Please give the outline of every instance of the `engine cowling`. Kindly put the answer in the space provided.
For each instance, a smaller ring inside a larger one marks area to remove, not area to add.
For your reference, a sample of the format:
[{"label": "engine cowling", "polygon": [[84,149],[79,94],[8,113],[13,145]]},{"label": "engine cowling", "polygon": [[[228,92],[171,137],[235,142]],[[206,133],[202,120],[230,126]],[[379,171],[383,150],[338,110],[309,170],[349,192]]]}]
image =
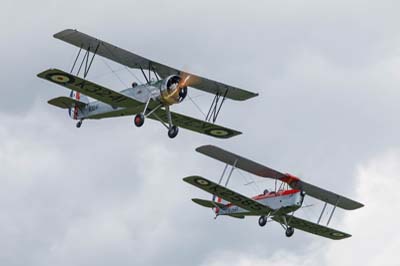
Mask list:
[{"label": "engine cowling", "polygon": [[181,77],[176,75],[174,75],[166,78],[163,82],[160,89],[160,100],[165,104],[170,105],[182,102],[185,98],[187,94],[187,87]]}]

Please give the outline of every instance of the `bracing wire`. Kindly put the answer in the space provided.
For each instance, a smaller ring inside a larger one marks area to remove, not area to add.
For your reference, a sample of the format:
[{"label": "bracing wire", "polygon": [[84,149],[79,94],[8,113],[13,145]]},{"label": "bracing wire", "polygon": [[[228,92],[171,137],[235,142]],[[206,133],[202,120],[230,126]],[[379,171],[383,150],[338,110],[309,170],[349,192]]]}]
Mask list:
[{"label": "bracing wire", "polygon": [[120,77],[117,73],[117,72],[113,70],[111,66],[108,64],[106,60],[102,58],[103,63],[107,66],[110,70],[117,78],[123,85],[123,86],[128,87],[128,86]]},{"label": "bracing wire", "polygon": [[143,82],[132,72],[129,68],[125,66],[125,69],[140,83],[138,84],[143,84]]},{"label": "bracing wire", "polygon": [[195,106],[199,111],[199,112],[203,114],[204,118],[206,118],[206,115],[199,106],[193,99],[193,98],[189,96],[191,95],[187,95],[190,100]]},{"label": "bracing wire", "polygon": [[259,192],[261,191],[258,185],[252,177],[250,175],[249,177],[251,181],[250,183],[248,180],[243,173],[239,170],[240,171],[237,171],[242,177],[245,181],[247,183],[255,184],[254,185],[253,187],[252,185],[253,190],[257,193],[261,193]]}]

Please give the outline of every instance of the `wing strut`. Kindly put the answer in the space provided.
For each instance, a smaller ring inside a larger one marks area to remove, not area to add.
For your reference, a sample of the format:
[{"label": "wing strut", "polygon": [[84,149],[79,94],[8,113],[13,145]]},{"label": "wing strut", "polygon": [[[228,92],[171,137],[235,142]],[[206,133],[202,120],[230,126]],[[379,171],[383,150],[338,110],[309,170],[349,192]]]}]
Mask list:
[{"label": "wing strut", "polygon": [[[336,200],[335,205],[332,205],[333,207],[331,212],[330,213],[328,220],[326,224],[326,226],[328,226],[338,205],[341,198],[338,196]],[[325,202],[325,203],[322,210],[320,215],[317,221],[317,224],[320,224],[320,222],[328,204],[328,202]]]},{"label": "wing strut", "polygon": [[89,59],[91,50],[91,46],[87,47],[89,48],[84,48],[83,45],[80,47],[77,55],[75,59],[72,67],[70,73],[72,74],[73,71],[80,56],[82,49],[85,49],[86,51],[81,62],[76,75],[79,76],[79,74],[81,70],[83,65],[85,64],[83,77],[86,78],[92,65],[94,59],[96,55],[100,45],[100,43],[99,41],[96,47],[92,52],[93,54],[89,63]]},{"label": "wing strut", "polygon": [[[231,176],[236,167],[237,161],[236,159],[235,161],[231,166],[231,168],[228,175],[227,176],[225,183],[225,187],[227,187],[229,183]],[[228,169],[229,164],[227,163],[225,166],[221,176],[218,182],[218,185],[222,185],[221,184],[225,176],[226,172]],[[215,193],[214,195],[213,193],[212,201],[214,202],[216,197]]]},{"label": "wing strut", "polygon": [[[205,120],[210,123],[211,119],[214,124],[218,116],[222,106],[226,98],[227,92],[228,94],[228,89],[226,89],[224,94],[222,95],[219,94],[219,92],[216,93],[209,110],[208,112]],[[220,103],[219,103],[221,96],[222,98],[222,99]]]}]

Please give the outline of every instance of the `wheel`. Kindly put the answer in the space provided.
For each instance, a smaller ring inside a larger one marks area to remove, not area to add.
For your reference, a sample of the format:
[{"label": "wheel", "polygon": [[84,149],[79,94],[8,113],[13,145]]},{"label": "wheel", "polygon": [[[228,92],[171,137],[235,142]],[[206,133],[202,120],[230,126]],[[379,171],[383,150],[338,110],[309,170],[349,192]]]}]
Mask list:
[{"label": "wheel", "polygon": [[285,232],[285,233],[287,237],[291,237],[294,233],[294,228],[292,227],[288,227]]},{"label": "wheel", "polygon": [[77,122],[76,127],[79,128],[80,128],[82,124],[82,120],[81,120]]},{"label": "wheel", "polygon": [[174,124],[168,131],[168,136],[171,138],[175,138],[177,135],[179,130],[178,127],[177,128]]},{"label": "wheel", "polygon": [[141,127],[144,123],[145,118],[143,114],[141,113],[140,113],[136,115],[134,119],[134,122],[137,127]]},{"label": "wheel", "polygon": [[264,216],[260,216],[260,217],[258,221],[260,227],[261,225],[261,227],[265,226],[267,222],[267,218]]}]

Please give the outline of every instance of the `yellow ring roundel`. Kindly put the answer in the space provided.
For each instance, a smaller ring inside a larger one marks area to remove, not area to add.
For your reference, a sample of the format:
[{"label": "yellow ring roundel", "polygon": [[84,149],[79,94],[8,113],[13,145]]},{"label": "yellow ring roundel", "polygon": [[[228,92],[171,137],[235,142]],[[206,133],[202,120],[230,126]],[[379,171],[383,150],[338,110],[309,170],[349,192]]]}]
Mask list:
[{"label": "yellow ring roundel", "polygon": [[215,130],[210,130],[209,133],[214,136],[223,137],[228,135],[229,133],[228,131],[221,129],[213,129]]},{"label": "yellow ring roundel", "polygon": [[70,78],[68,76],[60,74],[55,74],[50,77],[52,81],[59,83],[66,83],[70,81]]},{"label": "yellow ring roundel", "polygon": [[340,237],[344,236],[344,234],[337,232],[332,233],[331,235],[336,237]]},{"label": "yellow ring roundel", "polygon": [[205,186],[209,184],[209,182],[203,179],[198,179],[194,180],[197,181],[195,182],[201,185]]}]

